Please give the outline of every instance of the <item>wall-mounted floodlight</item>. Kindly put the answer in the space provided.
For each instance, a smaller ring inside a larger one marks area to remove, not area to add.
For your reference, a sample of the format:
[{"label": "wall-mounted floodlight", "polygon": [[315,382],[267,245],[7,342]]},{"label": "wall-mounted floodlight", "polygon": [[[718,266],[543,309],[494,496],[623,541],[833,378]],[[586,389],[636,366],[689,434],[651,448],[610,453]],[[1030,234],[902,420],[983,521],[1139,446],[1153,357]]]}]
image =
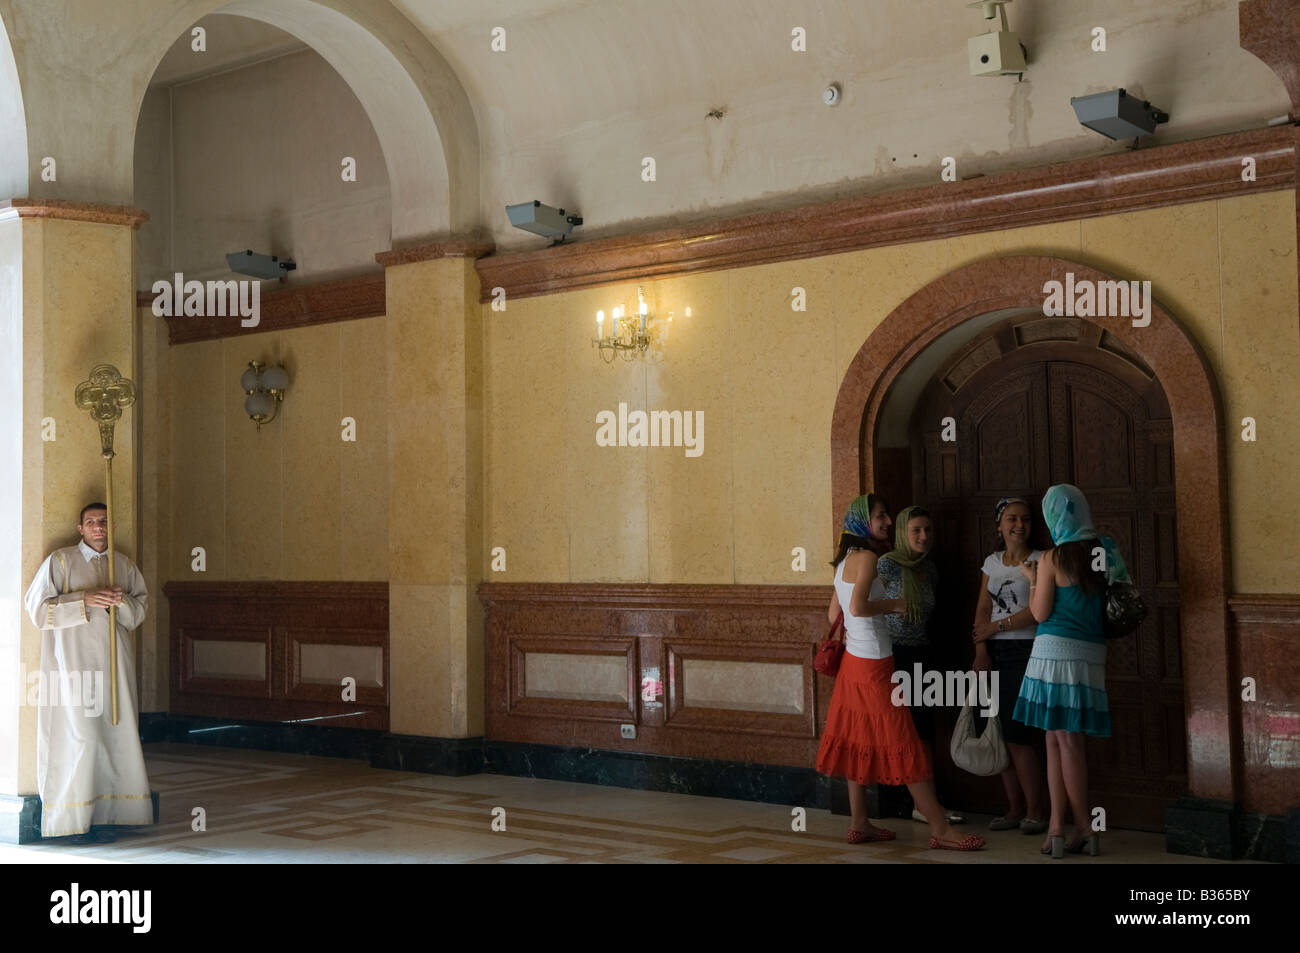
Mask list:
[{"label": "wall-mounted floodlight", "polygon": [[296,263],[290,259],[282,260],[275,256],[255,253],[250,250],[240,252],[230,253],[225,256],[229,266],[233,272],[247,275],[261,279],[272,279],[283,278],[287,272],[296,269]]},{"label": "wall-mounted floodlight", "polygon": [[1114,90],[1078,97],[1072,97],[1070,101],[1080,124],[1114,140],[1139,137],[1152,134],[1158,124],[1168,122],[1169,115],[1146,102],[1127,95],[1123,88]]},{"label": "wall-mounted floodlight", "polygon": [[565,209],[556,209],[535,200],[531,202],[507,206],[506,211],[513,226],[545,237],[554,239],[557,244],[573,231],[574,227],[582,225],[583,219],[579,216],[566,214]]}]

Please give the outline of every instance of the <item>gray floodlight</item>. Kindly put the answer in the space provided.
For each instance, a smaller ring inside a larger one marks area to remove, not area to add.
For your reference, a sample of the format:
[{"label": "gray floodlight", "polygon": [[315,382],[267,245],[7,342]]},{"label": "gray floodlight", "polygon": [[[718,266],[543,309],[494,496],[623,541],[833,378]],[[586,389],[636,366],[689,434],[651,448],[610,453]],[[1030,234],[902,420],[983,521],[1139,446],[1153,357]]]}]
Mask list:
[{"label": "gray floodlight", "polygon": [[287,272],[296,269],[296,263],[290,259],[281,260],[275,256],[254,253],[250,250],[226,254],[226,259],[231,270],[236,273],[247,275],[261,279],[274,279],[283,277]]},{"label": "gray floodlight", "polygon": [[1139,137],[1152,134],[1158,124],[1168,121],[1169,115],[1146,102],[1127,95],[1123,88],[1079,97],[1072,97],[1070,101],[1080,124],[1114,140]]},{"label": "gray floodlight", "polygon": [[539,235],[561,241],[572,232],[573,228],[581,225],[583,221],[580,216],[566,214],[565,209],[556,209],[535,200],[531,202],[507,206],[506,210],[512,225]]}]

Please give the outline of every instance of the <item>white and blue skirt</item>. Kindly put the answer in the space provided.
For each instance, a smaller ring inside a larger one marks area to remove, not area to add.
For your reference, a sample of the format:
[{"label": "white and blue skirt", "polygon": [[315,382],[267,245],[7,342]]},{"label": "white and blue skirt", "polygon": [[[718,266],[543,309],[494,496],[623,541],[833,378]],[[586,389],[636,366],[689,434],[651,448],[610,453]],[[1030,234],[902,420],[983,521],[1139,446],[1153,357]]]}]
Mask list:
[{"label": "white and blue skirt", "polygon": [[1099,737],[1111,737],[1111,724],[1105,682],[1106,644],[1040,633],[1035,639],[1012,716],[1015,720],[1039,729],[1078,732]]}]

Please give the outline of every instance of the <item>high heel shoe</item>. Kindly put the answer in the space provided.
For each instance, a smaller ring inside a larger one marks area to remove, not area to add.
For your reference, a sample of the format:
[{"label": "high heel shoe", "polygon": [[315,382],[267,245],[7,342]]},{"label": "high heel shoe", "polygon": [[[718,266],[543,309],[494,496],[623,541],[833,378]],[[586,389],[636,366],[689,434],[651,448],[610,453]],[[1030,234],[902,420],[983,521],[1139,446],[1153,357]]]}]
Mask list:
[{"label": "high heel shoe", "polygon": [[1070,844],[1064,846],[1064,853],[1081,854],[1086,853],[1090,856],[1100,856],[1100,838],[1099,833],[1094,832],[1088,836]]}]

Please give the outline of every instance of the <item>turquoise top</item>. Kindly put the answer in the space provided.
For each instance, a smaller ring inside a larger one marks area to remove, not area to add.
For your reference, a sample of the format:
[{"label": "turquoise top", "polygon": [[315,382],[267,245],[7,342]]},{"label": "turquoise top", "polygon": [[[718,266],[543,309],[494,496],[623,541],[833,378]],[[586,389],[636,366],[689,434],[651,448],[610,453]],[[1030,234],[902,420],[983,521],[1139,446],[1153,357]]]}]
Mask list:
[{"label": "turquoise top", "polygon": [[1037,628],[1037,635],[1051,635],[1104,644],[1106,640],[1103,628],[1105,600],[1104,594],[1090,597],[1085,594],[1080,587],[1057,585],[1052,612],[1048,619],[1040,622]]}]

